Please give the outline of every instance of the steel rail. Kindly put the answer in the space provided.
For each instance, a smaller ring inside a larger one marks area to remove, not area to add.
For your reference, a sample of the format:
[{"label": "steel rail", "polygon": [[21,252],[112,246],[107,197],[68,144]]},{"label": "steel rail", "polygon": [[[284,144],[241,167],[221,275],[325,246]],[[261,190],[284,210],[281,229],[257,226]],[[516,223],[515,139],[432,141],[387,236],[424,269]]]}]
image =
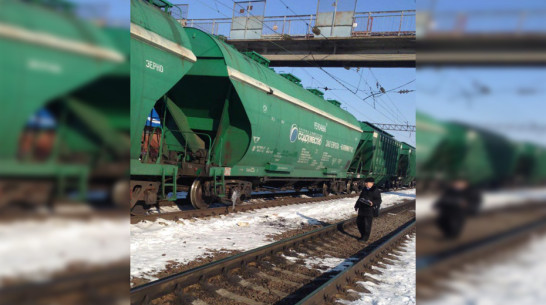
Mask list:
[{"label": "steel rail", "polygon": [[[344,194],[325,197],[297,198],[290,198],[283,200],[271,200],[262,202],[235,206],[235,210],[230,206],[211,208],[201,210],[195,209],[142,215],[136,214],[131,216],[131,224],[135,224],[142,221],[154,221],[158,219],[172,220],[175,221],[182,219],[200,218],[207,217],[213,217],[235,213],[249,211],[258,209],[267,208],[297,204],[309,203],[355,197],[359,194]],[[287,198],[282,195],[291,195],[294,193],[284,193],[282,194],[262,194],[267,196],[257,197],[258,198],[266,198],[270,196],[281,195],[281,198]]]},{"label": "steel rail", "polygon": [[296,204],[308,203],[331,200],[354,197],[358,195],[353,194],[351,195],[340,195],[325,197],[297,198],[291,198],[283,200],[272,200],[264,202],[242,205],[237,205],[234,209],[230,206],[211,208],[200,210],[196,209],[162,213],[143,215],[137,215],[131,216],[131,225],[143,221],[153,221],[157,219],[173,220],[197,218],[202,217],[211,217],[252,210]]},{"label": "steel rail", "polygon": [[[243,267],[252,262],[260,261],[263,258],[313,240],[324,237],[333,233],[347,225],[356,221],[356,217],[333,224],[299,235],[257,248],[198,267],[132,288],[130,292],[130,296],[131,304],[146,304],[153,300],[175,291],[179,291],[185,287],[202,282],[210,278],[218,275],[225,274],[230,270]],[[396,209],[407,207],[413,205],[415,201],[411,201],[388,207],[381,211],[381,215],[386,214]]]},{"label": "steel rail", "polygon": [[92,298],[104,290],[109,289],[113,291],[105,292],[107,296],[114,296],[122,297],[126,296],[126,290],[124,291],[128,279],[129,263],[125,263],[107,266],[102,266],[92,270],[80,271],[69,274],[59,276],[43,282],[24,283],[16,285],[0,288],[0,304],[42,304],[39,300],[62,298],[68,294],[73,295],[75,294],[84,299],[88,298]]},{"label": "steel rail", "polygon": [[431,273],[435,273],[437,269],[448,268],[455,265],[459,265],[461,262],[473,257],[482,257],[488,253],[494,252],[497,249],[513,245],[518,241],[526,238],[538,232],[546,231],[546,218],[541,218],[507,230],[487,236],[478,240],[474,240],[458,246],[453,249],[449,249],[438,253],[428,255],[417,259],[417,276],[425,276]]},{"label": "steel rail", "polygon": [[415,218],[414,218],[371,245],[374,248],[367,255],[350,267],[341,272],[309,294],[295,305],[319,305],[335,301],[335,296],[345,291],[345,287],[354,282],[356,278],[363,274],[368,267],[376,262],[384,255],[400,244],[408,234],[415,232]]}]

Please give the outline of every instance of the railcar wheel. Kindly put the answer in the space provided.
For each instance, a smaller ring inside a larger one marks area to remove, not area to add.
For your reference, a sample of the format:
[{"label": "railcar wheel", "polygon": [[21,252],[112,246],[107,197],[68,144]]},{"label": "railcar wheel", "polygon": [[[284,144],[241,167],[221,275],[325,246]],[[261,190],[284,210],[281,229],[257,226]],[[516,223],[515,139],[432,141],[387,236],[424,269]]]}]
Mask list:
[{"label": "railcar wheel", "polygon": [[325,182],[324,184],[323,182],[322,191],[323,196],[327,197],[330,194],[328,186]]},{"label": "railcar wheel", "polygon": [[203,187],[201,179],[197,178],[199,179],[195,179],[191,186],[190,191],[190,201],[193,207],[197,209],[204,209],[208,208],[210,203],[206,201],[203,195]]},{"label": "railcar wheel", "polygon": [[147,211],[142,202],[134,205],[131,209],[130,215],[146,215],[147,213]]},{"label": "railcar wheel", "polygon": [[126,207],[130,204],[130,200],[129,196],[130,192],[129,183],[128,181],[120,180],[114,184],[114,185],[110,191],[110,197],[113,203],[116,207]]}]

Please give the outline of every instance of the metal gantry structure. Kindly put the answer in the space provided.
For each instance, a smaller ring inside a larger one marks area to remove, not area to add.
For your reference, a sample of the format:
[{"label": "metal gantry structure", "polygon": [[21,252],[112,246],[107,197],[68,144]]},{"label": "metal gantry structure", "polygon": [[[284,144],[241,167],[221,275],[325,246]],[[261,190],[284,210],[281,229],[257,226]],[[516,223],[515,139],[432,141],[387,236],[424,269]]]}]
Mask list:
[{"label": "metal gantry structure", "polygon": [[385,130],[396,131],[415,132],[416,130],[416,125],[402,124],[396,124],[376,123],[370,123],[381,129]]},{"label": "metal gantry structure", "polygon": [[352,0],[328,2],[328,5],[321,5],[327,2],[317,1],[317,13],[301,15],[296,14],[279,16],[265,16],[266,0],[234,1],[232,17],[222,13],[225,18],[187,19],[178,19],[183,26],[196,28],[220,37],[240,51],[255,51],[269,60],[272,67],[306,67],[318,65],[322,67],[415,67],[416,11],[412,10],[356,12],[356,1]]},{"label": "metal gantry structure", "polygon": [[[296,38],[304,38],[308,39],[330,37],[354,37],[387,36],[415,36],[416,20],[416,15],[415,10],[401,10],[397,11],[384,11],[354,12],[352,19],[352,24],[347,31],[333,31],[337,26],[330,27],[326,30],[321,30],[319,34],[313,33],[313,28],[317,21],[317,14],[297,15],[271,16],[247,16],[249,21],[237,19],[241,16],[233,18],[221,18],[189,19],[182,21],[186,26],[198,28],[206,32],[216,35],[220,35],[230,39],[238,39],[242,36],[247,39],[256,38],[262,39],[277,40],[289,37]],[[232,37],[232,29],[245,30],[245,25],[247,25],[246,31],[256,31],[255,25],[259,25],[259,29],[258,38],[254,35],[236,35],[236,37]],[[319,30],[321,24],[318,23]]]}]

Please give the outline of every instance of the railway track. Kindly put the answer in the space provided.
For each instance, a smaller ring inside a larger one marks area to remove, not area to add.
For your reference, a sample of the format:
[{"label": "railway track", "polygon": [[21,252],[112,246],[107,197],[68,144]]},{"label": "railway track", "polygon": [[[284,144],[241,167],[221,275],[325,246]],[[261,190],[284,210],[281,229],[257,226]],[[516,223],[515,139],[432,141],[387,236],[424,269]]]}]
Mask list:
[{"label": "railway track", "polygon": [[484,233],[477,230],[477,234],[463,234],[459,240],[438,242],[436,248],[432,247],[434,236],[430,234],[430,229],[423,227],[432,225],[430,223],[423,224],[417,223],[417,229],[420,235],[417,245],[417,299],[432,299],[438,296],[444,288],[443,282],[455,271],[459,270],[468,264],[480,261],[490,261],[502,254],[514,249],[528,241],[532,236],[546,233],[546,204],[534,202],[521,206],[511,206],[487,211],[475,218],[470,220],[464,232],[471,232],[480,227],[489,227]]},{"label": "railway track", "polygon": [[[243,212],[252,210],[297,204],[308,203],[347,198],[359,196],[356,194],[345,194],[343,195],[336,195],[325,197],[313,197],[305,198],[284,196],[279,199],[247,204],[238,205],[234,208],[231,206],[227,206],[217,207],[200,210],[196,209],[184,210],[179,211],[137,215],[131,215],[131,225],[143,221],[153,221],[157,219],[173,220],[209,217],[224,215],[231,213]],[[270,197],[271,193],[266,195]]]},{"label": "railway track", "polygon": [[292,197],[284,197],[279,200],[271,200],[250,204],[238,205],[233,208],[231,206],[227,206],[211,208],[201,210],[195,209],[170,212],[158,213],[142,215],[131,215],[131,225],[143,221],[153,221],[160,218],[162,219],[171,220],[186,219],[198,217],[211,217],[252,210],[297,204],[339,199],[358,196],[355,194],[350,194],[348,195],[338,195],[326,197],[312,197],[308,198]]},{"label": "railway track", "polygon": [[75,271],[71,270],[65,272],[45,281],[13,283],[5,285],[0,289],[0,304],[57,304],[61,305],[66,304],[121,304],[127,300],[127,282],[129,267],[128,262],[122,263],[111,264],[107,266],[90,267]]},{"label": "railway track", "polygon": [[299,305],[310,305],[335,304],[338,299],[355,299],[354,293],[348,291],[351,290],[365,292],[370,292],[363,287],[357,285],[357,281],[368,281],[377,282],[372,278],[368,274],[378,274],[382,273],[371,268],[373,266],[383,266],[392,264],[392,260],[396,260],[396,256],[400,254],[399,249],[405,245],[405,242],[409,236],[415,236],[414,226],[410,225],[395,231],[378,241],[375,248],[366,256],[355,264],[339,273],[318,288],[296,304]]},{"label": "railway track", "polygon": [[34,221],[46,221],[55,218],[59,218],[73,220],[81,220],[83,221],[93,219],[103,218],[110,219],[114,218],[127,217],[127,212],[122,209],[113,209],[97,210],[87,209],[89,210],[77,211],[58,212],[54,211],[41,211],[37,212],[31,211],[23,211],[0,213],[0,223],[6,223],[31,220]]},{"label": "railway track", "polygon": [[[358,233],[354,218],[350,219],[248,251],[132,288],[130,294],[131,304],[220,304],[227,305],[294,304],[313,295],[305,304],[324,304],[324,302],[312,303],[318,299],[332,296],[332,288],[339,282],[346,281],[364,270],[366,265],[382,261],[386,263],[391,256],[385,254],[388,249],[395,247],[400,240],[414,229],[415,219],[415,200],[383,209],[380,216],[374,220],[374,229],[369,243],[359,243],[354,239]],[[351,271],[341,272],[337,269],[316,270],[322,268],[316,260],[334,260],[336,265],[355,262],[356,267],[350,268]],[[325,288],[326,294],[320,291]]]}]

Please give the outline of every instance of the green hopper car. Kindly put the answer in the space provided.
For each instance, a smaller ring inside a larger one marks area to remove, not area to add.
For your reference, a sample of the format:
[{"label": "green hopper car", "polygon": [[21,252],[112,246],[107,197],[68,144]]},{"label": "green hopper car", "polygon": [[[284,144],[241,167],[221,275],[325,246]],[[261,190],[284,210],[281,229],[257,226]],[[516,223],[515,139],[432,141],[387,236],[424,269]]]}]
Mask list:
[{"label": "green hopper car", "polygon": [[[383,187],[395,184],[399,145],[392,137],[378,128],[382,141],[376,143],[378,164],[373,173],[364,170],[353,173],[349,170],[362,139],[363,127],[369,128],[366,123],[361,123],[351,114],[341,108],[339,101],[323,99],[323,93],[316,89],[303,89],[300,79],[290,74],[278,74],[268,67],[269,61],[255,52],[242,53],[215,36],[193,28],[182,28],[168,13],[169,2],[160,0],[162,5],[156,6],[145,1],[132,0],[136,12],[132,18],[132,64],[131,109],[136,109],[131,118],[132,138],[142,140],[131,143],[131,204],[134,208],[140,203],[149,204],[177,200],[176,192],[187,192],[191,204],[196,208],[207,208],[212,201],[235,203],[250,197],[253,191],[263,191],[271,188],[299,190],[303,188],[321,190],[326,194],[346,192],[359,189],[365,176],[377,173]],[[153,112],[160,116],[155,127],[150,121]],[[386,169],[379,168],[381,163]]]},{"label": "green hopper car", "polygon": [[544,183],[546,175],[544,148],[528,143],[514,142],[499,134],[464,123],[456,122],[442,122],[418,113],[417,120],[418,135],[417,140],[419,182],[426,184],[430,188],[447,183],[454,179],[463,179],[476,186],[487,187],[495,187],[510,183],[519,185]]},{"label": "green hopper car", "polygon": [[[171,186],[170,190],[184,190],[184,185],[191,185],[189,191],[192,204],[196,207],[206,207],[211,200],[231,201],[246,198],[259,186],[277,186],[292,184],[296,188],[317,186],[337,191],[345,188],[346,171],[354,154],[361,132],[358,122],[351,114],[304,89],[221,41],[201,31],[194,29],[185,29],[191,39],[192,51],[198,59],[183,78],[164,95],[154,107],[161,116],[162,126],[160,154],[156,156],[146,155],[141,156],[140,164],[131,167],[132,176],[162,176],[161,186]],[[191,179],[187,181],[177,181],[178,175]],[[159,195],[166,199],[167,192],[162,188]]]},{"label": "green hopper car", "polygon": [[[79,199],[84,199],[91,170],[88,160],[75,159],[74,149],[83,151],[79,144],[97,136],[87,122],[78,120],[78,114],[82,114],[92,107],[85,101],[80,100],[74,95],[75,91],[109,73],[123,63],[124,57],[107,33],[102,28],[74,17],[70,11],[70,7],[54,6],[55,1],[38,1],[31,3],[20,1],[2,1],[0,9],[0,47],[3,55],[0,60],[0,68],[11,73],[0,73],[0,98],[2,102],[5,119],[0,122],[0,128],[6,132],[0,150],[0,205],[12,202],[23,202],[41,203],[50,202],[54,191],[54,197],[64,197],[70,190],[76,190]],[[30,130],[27,125],[31,117],[43,109],[48,109],[55,117],[55,136],[47,157],[36,158],[32,150],[21,151],[21,140],[31,136],[40,137],[40,130]]]},{"label": "green hopper car", "polygon": [[373,177],[377,185],[383,188],[390,188],[396,186],[397,179],[398,155],[399,157],[400,143],[392,135],[384,131],[372,124],[367,122],[360,122],[362,131],[360,142],[357,148],[357,152],[349,170],[352,174],[352,176],[357,178],[364,177]]},{"label": "green hopper car", "polygon": [[403,141],[400,145],[397,173],[397,186],[408,186],[413,187],[415,183],[416,171],[416,163],[415,165],[416,157],[416,151],[414,147],[404,142]]}]

